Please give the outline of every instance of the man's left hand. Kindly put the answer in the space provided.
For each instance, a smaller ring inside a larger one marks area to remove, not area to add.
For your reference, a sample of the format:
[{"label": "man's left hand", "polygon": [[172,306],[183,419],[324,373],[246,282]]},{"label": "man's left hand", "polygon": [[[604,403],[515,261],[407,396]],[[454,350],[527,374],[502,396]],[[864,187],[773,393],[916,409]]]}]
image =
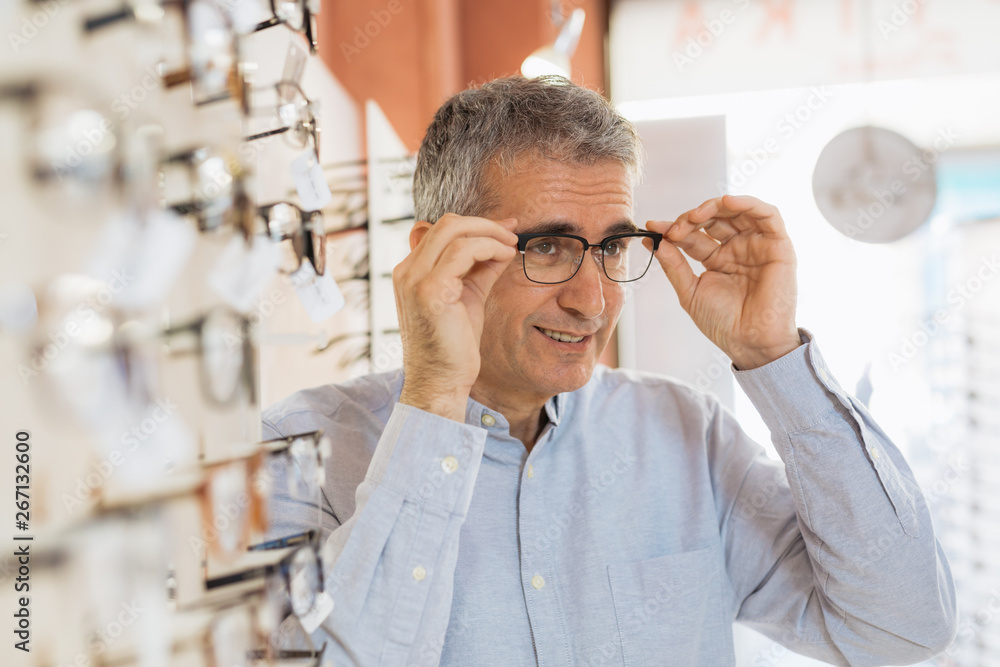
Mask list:
[{"label": "man's left hand", "polygon": [[[796,257],[779,210],[753,197],[727,195],[706,201],[698,207],[681,215],[676,221],[649,221],[646,226],[648,230],[665,234],[656,257],[676,292],[682,306],[702,332],[731,358],[738,370],[757,368],[779,358],[802,344],[795,324],[796,284]],[[696,276],[680,250],[704,266],[705,271]]]}]

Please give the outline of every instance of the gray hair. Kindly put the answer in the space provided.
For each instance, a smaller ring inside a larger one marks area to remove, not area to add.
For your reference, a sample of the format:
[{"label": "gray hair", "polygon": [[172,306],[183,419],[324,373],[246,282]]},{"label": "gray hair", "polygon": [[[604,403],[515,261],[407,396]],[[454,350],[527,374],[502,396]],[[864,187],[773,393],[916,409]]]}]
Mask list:
[{"label": "gray hair", "polygon": [[418,153],[413,189],[416,219],[435,222],[446,213],[473,216],[484,216],[500,202],[489,177],[491,165],[498,168],[501,174],[510,174],[516,158],[528,154],[585,165],[606,161],[619,162],[627,167],[636,183],[641,173],[642,149],[636,129],[600,93],[578,86],[562,76],[545,76],[529,79],[521,75],[495,80],[454,95],[440,107],[428,129]]}]

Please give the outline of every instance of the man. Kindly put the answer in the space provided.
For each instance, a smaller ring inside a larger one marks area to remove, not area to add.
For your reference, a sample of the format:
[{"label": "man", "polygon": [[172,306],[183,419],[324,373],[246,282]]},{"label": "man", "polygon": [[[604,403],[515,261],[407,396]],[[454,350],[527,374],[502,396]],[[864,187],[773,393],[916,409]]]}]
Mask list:
[{"label": "man", "polygon": [[[902,456],[865,409],[829,376],[812,335],[794,324],[795,254],[777,209],[750,197],[715,198],[671,221],[649,221],[645,237],[632,221],[632,195],[641,157],[636,130],[599,95],[557,78],[512,77],[452,97],[437,113],[420,150],[414,184],[417,221],[410,236],[411,253],[393,273],[404,352],[403,370],[299,392],[264,412],[265,438],[323,428],[335,445],[327,470],[324,563],[332,609],[314,633],[342,665],[733,665],[732,621],[742,621],[797,652],[840,665],[910,664],[947,648],[957,627],[953,583],[918,487]],[[766,421],[783,463],[770,461],[713,397],[669,378],[596,366],[621,311],[627,283],[653,263],[652,248],[683,306],[703,333],[732,359],[735,376]],[[316,510],[279,502],[275,535],[307,527]],[[684,253],[705,265],[699,277],[689,269]]]}]

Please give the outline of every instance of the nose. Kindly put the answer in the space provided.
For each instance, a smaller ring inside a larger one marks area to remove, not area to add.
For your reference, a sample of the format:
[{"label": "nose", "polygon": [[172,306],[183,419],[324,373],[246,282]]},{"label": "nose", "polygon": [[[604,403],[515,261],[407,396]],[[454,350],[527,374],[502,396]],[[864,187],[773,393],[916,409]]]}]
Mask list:
[{"label": "nose", "polygon": [[583,260],[582,265],[574,277],[563,284],[557,299],[560,306],[568,310],[574,311],[580,317],[586,319],[592,319],[601,315],[605,308],[604,290],[606,281],[604,272],[599,255],[600,249],[595,252],[589,252],[594,262]]}]

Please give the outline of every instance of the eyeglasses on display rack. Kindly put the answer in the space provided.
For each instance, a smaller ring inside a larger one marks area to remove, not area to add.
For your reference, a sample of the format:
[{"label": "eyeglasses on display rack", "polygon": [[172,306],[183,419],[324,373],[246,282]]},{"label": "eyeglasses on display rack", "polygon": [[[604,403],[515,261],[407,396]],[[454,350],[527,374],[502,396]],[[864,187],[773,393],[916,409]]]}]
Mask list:
[{"label": "eyeglasses on display rack", "polygon": [[317,275],[324,275],[326,268],[325,226],[322,211],[305,211],[293,203],[285,202],[277,202],[257,207],[259,216],[264,220],[269,238],[283,246],[281,271],[290,274],[296,272],[306,259],[310,262]]},{"label": "eyeglasses on display rack", "polygon": [[20,158],[32,183],[44,190],[46,196],[37,198],[45,206],[59,201],[70,207],[85,206],[102,197],[120,195],[122,184],[122,162],[121,141],[117,134],[115,125],[96,104],[89,100],[87,93],[78,89],[72,82],[30,80],[0,83],[0,104],[14,103],[19,106],[25,124]]},{"label": "eyeglasses on display rack", "polygon": [[291,498],[313,503],[319,508],[321,496],[332,511],[332,507],[324,492],[326,464],[331,452],[331,445],[321,429],[266,441],[260,443],[260,450],[266,457],[265,465],[271,481],[278,477],[283,477],[286,485],[285,491]]},{"label": "eyeglasses on display rack", "polygon": [[248,172],[234,155],[211,147],[200,147],[167,157],[163,163],[164,167],[176,164],[186,166],[186,175],[191,187],[191,199],[169,205],[171,209],[179,214],[194,216],[202,232],[212,232],[227,226],[236,229],[250,242],[256,229],[256,217],[249,193]]},{"label": "eyeglasses on display rack", "polygon": [[[196,353],[199,357],[200,378],[205,399],[215,407],[227,407],[236,402],[241,395],[245,395],[249,403],[256,403],[256,394],[254,364],[254,347],[251,322],[248,317],[227,307],[217,306],[191,321],[163,329],[162,336],[168,339],[172,354]],[[196,344],[187,350],[174,341],[182,336],[193,337]]]},{"label": "eyeglasses on display rack", "polygon": [[208,0],[131,0],[118,9],[104,14],[91,16],[84,21],[84,31],[90,34],[125,20],[135,20],[143,24],[159,24],[164,16],[164,7],[173,5],[181,9],[184,18],[187,65],[177,71],[161,73],[161,78],[165,87],[169,88],[191,82],[195,105],[202,105],[229,99],[237,100],[245,115],[249,110],[249,87],[240,69],[239,42],[231,17],[222,3]]},{"label": "eyeglasses on display rack", "polygon": [[273,17],[260,23],[255,27],[254,32],[264,30],[283,23],[292,30],[303,34],[308,42],[311,54],[315,55],[318,48],[314,20],[316,12],[310,0],[269,0]]},{"label": "eyeglasses on display rack", "polygon": [[591,244],[583,237],[558,233],[540,233],[518,234],[518,251],[522,254],[524,274],[530,281],[543,284],[558,284],[572,279],[579,270],[586,252],[590,249],[599,250],[595,257],[609,280],[616,282],[632,282],[640,279],[645,275],[662,238],[662,234],[651,232],[634,232],[609,236],[597,244]]},{"label": "eyeglasses on display rack", "polygon": [[319,136],[320,132],[314,111],[314,104],[305,94],[297,82],[284,80],[275,84],[277,99],[276,111],[279,122],[284,123],[280,127],[244,137],[244,141],[251,142],[282,134],[293,147],[305,148],[311,144],[317,160],[319,162]]},{"label": "eyeglasses on display rack", "polygon": [[308,613],[315,605],[318,595],[323,592],[323,574],[322,565],[315,543],[301,545],[292,549],[277,561],[208,579],[205,583],[206,590],[213,590],[257,579],[266,579],[268,594],[286,602],[296,616],[301,617]]},{"label": "eyeglasses on display rack", "polygon": [[288,548],[314,542],[317,538],[317,532],[314,528],[307,531],[288,536],[265,541],[248,547],[248,551],[264,551]]}]

